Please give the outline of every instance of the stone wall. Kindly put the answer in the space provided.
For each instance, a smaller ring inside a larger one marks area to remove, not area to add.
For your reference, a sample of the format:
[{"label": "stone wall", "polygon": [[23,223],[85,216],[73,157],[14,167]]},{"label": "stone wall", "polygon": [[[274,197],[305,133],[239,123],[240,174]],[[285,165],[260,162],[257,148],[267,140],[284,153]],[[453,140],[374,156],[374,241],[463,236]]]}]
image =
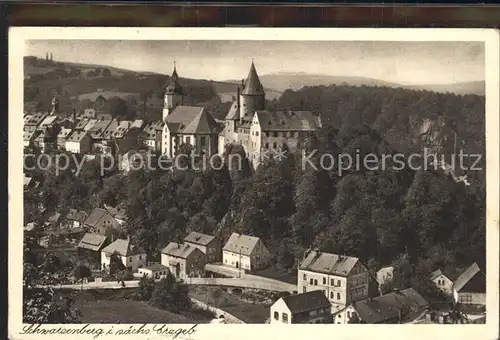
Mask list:
[{"label": "stone wall", "polygon": [[200,301],[193,298],[191,298],[192,303],[196,306],[204,309],[208,309],[209,310],[215,314],[217,318],[219,318],[223,315],[227,323],[234,324],[243,324],[244,322],[231,314],[220,309],[206,304],[205,303]]}]

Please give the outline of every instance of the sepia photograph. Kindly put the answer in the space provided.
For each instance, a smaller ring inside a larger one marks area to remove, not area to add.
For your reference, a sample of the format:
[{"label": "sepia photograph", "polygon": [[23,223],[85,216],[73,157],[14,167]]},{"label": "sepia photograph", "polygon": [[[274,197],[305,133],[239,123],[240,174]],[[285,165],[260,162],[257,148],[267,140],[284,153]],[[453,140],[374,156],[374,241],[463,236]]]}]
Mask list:
[{"label": "sepia photograph", "polygon": [[[489,91],[498,91],[498,73],[492,85],[488,85],[486,38],[466,40],[462,34],[409,39],[411,29],[389,39],[376,39],[373,34],[338,34],[333,41],[329,32],[312,38],[238,38],[238,34],[210,39],[208,33],[173,39],[138,35],[74,36],[39,36],[19,42],[23,54],[12,56],[22,73],[22,93],[16,106],[23,112],[9,112],[9,119],[16,115],[23,180],[16,225],[8,228],[22,230],[16,242],[19,249],[19,290],[25,334],[45,334],[37,327],[53,324],[266,324],[311,324],[350,325],[389,324],[450,325],[485,324],[489,318],[486,296],[498,293],[498,262],[487,262],[487,229],[498,233],[498,202],[487,209],[487,165],[498,182],[498,99],[488,107]],[[490,255],[498,261],[498,243],[488,243]],[[487,285],[487,271],[496,274],[495,286]],[[487,149],[486,129],[497,135]],[[495,116],[488,128],[487,111]]]}]

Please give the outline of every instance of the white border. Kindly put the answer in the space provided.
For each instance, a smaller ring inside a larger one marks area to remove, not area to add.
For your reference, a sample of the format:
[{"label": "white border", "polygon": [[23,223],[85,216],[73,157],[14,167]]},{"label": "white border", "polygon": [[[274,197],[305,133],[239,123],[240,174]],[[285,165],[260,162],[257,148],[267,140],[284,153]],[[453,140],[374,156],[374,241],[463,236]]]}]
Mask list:
[{"label": "white border", "polygon": [[[486,129],[487,225],[487,323],[483,325],[290,325],[283,326],[255,325],[197,325],[198,332],[190,338],[203,339],[248,339],[282,337],[302,339],[326,336],[347,339],[358,339],[363,337],[393,339],[419,339],[423,337],[441,339],[467,339],[471,338],[498,339],[499,276],[498,272],[499,264],[498,239],[499,233],[499,115],[500,109],[499,100],[500,48],[498,31],[491,29],[425,29],[353,28],[349,29],[335,28],[119,28],[35,27],[16,27],[9,30],[9,169],[9,321],[9,339],[69,338],[64,336],[20,335],[22,315],[22,304],[23,185],[22,172],[23,78],[23,59],[26,40],[54,40],[77,39],[104,40],[281,40],[328,41],[476,41],[485,43],[486,115]],[[92,336],[70,336],[76,339],[92,339]],[[150,333],[148,339],[165,338]],[[112,325],[96,325],[108,330]],[[120,324],[120,329],[126,329],[130,325]],[[100,338],[113,338],[113,336],[101,336]],[[176,325],[183,328],[188,325]]]}]

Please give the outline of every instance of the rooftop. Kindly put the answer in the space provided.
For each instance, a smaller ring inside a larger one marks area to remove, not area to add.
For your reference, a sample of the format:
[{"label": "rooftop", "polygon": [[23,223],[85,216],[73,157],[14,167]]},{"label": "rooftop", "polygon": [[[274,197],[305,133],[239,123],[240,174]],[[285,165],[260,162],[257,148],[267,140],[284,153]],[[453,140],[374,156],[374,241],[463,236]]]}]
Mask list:
[{"label": "rooftop", "polygon": [[279,111],[275,112],[263,111],[258,111],[256,112],[262,131],[314,131],[321,127],[321,121],[319,117],[314,115],[311,111]]},{"label": "rooftop", "polygon": [[145,254],[145,252],[137,247],[131,244],[130,240],[128,239],[117,239],[112,243],[104,248],[102,251],[103,252],[111,254],[116,252],[117,253],[122,256],[128,256],[141,254]]},{"label": "rooftop", "polygon": [[464,292],[485,293],[486,289],[486,277],[484,273],[475,262],[470,266],[458,277],[453,286],[454,289],[458,292]]},{"label": "rooftop", "polygon": [[251,236],[235,233],[234,232],[224,246],[223,250],[228,251],[235,253],[240,253],[247,256],[251,254],[259,241],[258,237]]},{"label": "rooftop", "polygon": [[253,61],[252,63],[249,72],[249,73],[244,84],[244,89],[243,87],[242,95],[262,95],[264,94],[264,90],[257,73]]},{"label": "rooftop", "polygon": [[354,257],[347,256],[328,253],[316,251],[309,251],[308,253],[306,252],[305,256],[299,266],[299,269],[306,270],[314,272],[325,273],[340,276],[347,276],[359,260],[358,258]]},{"label": "rooftop", "polygon": [[78,131],[76,130],[68,136],[66,140],[68,142],[80,142],[87,134],[87,132],[85,131]]},{"label": "rooftop", "polygon": [[196,251],[200,251],[195,247],[191,246],[188,244],[180,244],[175,242],[171,242],[162,250],[162,254],[166,254],[172,256],[182,258],[187,258],[192,253]]},{"label": "rooftop", "polygon": [[331,304],[323,292],[319,290],[309,292],[282,297],[282,299],[292,313],[292,314],[296,314],[309,311],[326,308],[330,308]]},{"label": "rooftop", "polygon": [[200,233],[192,231],[189,235],[188,235],[184,238],[184,242],[187,242],[202,245],[206,245],[212,241],[215,237],[213,236]]},{"label": "rooftop", "polygon": [[151,263],[147,266],[143,267],[143,269],[149,270],[154,271],[152,272],[159,271],[168,270],[169,268],[159,263]]},{"label": "rooftop", "polygon": [[358,313],[361,320],[367,323],[381,323],[392,320],[397,319],[401,316],[402,320],[411,320],[413,316],[419,315],[429,304],[421,295],[412,288],[409,288],[404,290],[392,292],[372,299],[367,299],[353,303],[353,306]]},{"label": "rooftop", "polygon": [[80,248],[88,249],[94,251],[99,251],[107,239],[106,236],[101,235],[92,233],[86,233],[78,245],[79,249]]}]

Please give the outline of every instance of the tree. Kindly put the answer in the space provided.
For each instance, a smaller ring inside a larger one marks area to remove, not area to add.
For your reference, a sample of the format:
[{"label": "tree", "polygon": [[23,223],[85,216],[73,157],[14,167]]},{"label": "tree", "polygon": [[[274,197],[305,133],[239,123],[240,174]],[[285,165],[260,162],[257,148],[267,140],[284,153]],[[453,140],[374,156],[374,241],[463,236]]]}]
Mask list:
[{"label": "tree", "polygon": [[158,308],[168,310],[174,312],[189,310],[191,307],[191,301],[188,294],[189,290],[187,285],[181,282],[176,281],[175,277],[170,273],[168,273],[167,277],[160,280],[156,285],[153,291],[152,296],[150,301],[152,305]]},{"label": "tree", "polygon": [[112,275],[126,268],[121,259],[120,255],[116,252],[115,251],[112,255],[111,253],[109,268],[109,273]]},{"label": "tree", "polygon": [[138,298],[143,301],[148,301],[151,299],[153,292],[155,288],[155,282],[153,278],[148,278],[144,276],[139,280],[139,285]]},{"label": "tree", "polygon": [[101,75],[104,77],[108,77],[111,76],[111,70],[110,72],[109,68],[104,68],[102,71]]}]

